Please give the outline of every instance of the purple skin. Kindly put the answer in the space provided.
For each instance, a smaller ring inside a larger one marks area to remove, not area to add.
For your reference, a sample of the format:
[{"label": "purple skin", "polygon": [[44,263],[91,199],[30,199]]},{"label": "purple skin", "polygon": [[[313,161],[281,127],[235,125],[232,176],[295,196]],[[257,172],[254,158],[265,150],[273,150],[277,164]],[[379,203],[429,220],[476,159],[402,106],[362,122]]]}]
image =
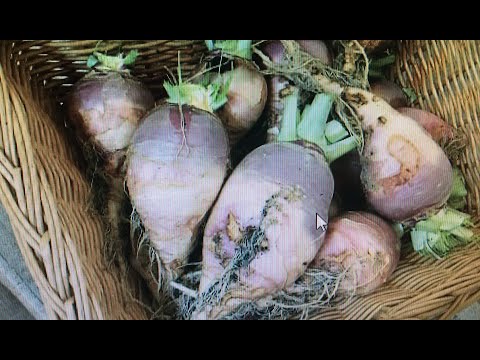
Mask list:
[{"label": "purple skin", "polygon": [[325,64],[331,66],[333,63],[333,56],[331,52],[325,43],[321,40],[296,40],[302,50],[306,52],[313,57],[319,59]]},{"label": "purple skin", "polygon": [[432,137],[436,142],[441,144],[455,139],[455,130],[447,123],[436,115],[426,111],[416,108],[402,107],[397,109],[400,113],[411,118],[419,123]]},{"label": "purple skin", "polygon": [[88,75],[76,84],[67,101],[67,109],[69,118],[81,139],[92,143],[100,154],[106,161],[106,172],[113,176],[118,175],[128,146],[132,136],[142,118],[154,105],[154,98],[145,85],[128,75],[112,72],[107,74],[99,73]]},{"label": "purple skin", "polygon": [[107,225],[109,229],[108,236],[115,241],[121,238],[119,227],[119,222],[122,206],[125,196],[123,185],[125,173],[122,168],[130,141],[142,118],[155,104],[153,96],[145,85],[129,75],[116,72],[102,73],[93,72],[82,79],[74,87],[67,100],[67,111],[69,119],[80,139],[93,145],[96,151],[104,161],[104,170],[108,176],[107,180],[109,187],[105,208]]},{"label": "purple skin", "polygon": [[[316,229],[316,212],[328,223],[328,213],[333,194],[334,182],[328,164],[320,153],[297,144],[287,143],[272,143],[261,146],[249,154],[234,171],[226,183],[213,209],[205,229],[203,249],[203,269],[199,292],[205,291],[213,281],[221,276],[245,230],[252,227],[265,229],[265,245],[263,249],[251,263],[240,272],[239,281],[231,285],[231,290],[220,305],[208,308],[193,315],[195,319],[215,319],[227,314],[240,304],[265,297],[290,286],[301,276],[322,245],[325,235],[324,231]],[[270,207],[262,224],[262,213],[268,200],[278,193],[277,201],[278,207]]]},{"label": "purple skin", "polygon": [[432,138],[425,129],[414,120],[398,112],[382,99],[367,91],[353,88],[346,88],[343,95],[355,110],[361,120],[365,136],[364,158],[365,162],[362,172],[362,178],[368,203],[381,215],[388,219],[401,222],[410,220],[423,215],[444,205],[448,199],[453,185],[453,169],[446,155],[438,144]]},{"label": "purple skin", "polygon": [[147,115],[133,137],[127,160],[127,184],[131,200],[147,231],[152,245],[157,252],[167,270],[175,272],[187,259],[200,223],[218,195],[226,175],[229,152],[229,146],[227,134],[220,120],[217,116],[202,110],[187,106],[182,107],[185,120],[184,135],[182,130],[179,106],[166,104],[158,107]]},{"label": "purple skin", "polygon": [[347,294],[365,295],[370,293],[385,283],[390,277],[396,268],[400,259],[401,243],[391,226],[378,216],[364,212],[348,212],[330,221],[324,244],[312,263],[309,267],[327,269],[334,272],[346,272],[345,276],[340,283],[339,290]]},{"label": "purple skin", "polygon": [[380,80],[371,84],[371,88],[370,90],[373,94],[382,98],[394,108],[406,107],[408,104],[407,98],[400,87],[400,86],[393,82],[388,80]]}]

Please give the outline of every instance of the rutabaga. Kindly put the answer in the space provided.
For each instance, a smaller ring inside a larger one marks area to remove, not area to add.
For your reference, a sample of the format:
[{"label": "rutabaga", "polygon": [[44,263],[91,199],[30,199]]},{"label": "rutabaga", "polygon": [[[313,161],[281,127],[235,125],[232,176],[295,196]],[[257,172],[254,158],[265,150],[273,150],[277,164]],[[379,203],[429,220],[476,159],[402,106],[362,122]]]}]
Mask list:
[{"label": "rutabaga", "polygon": [[344,98],[355,110],[360,119],[365,136],[365,145],[363,153],[364,163],[362,174],[362,179],[366,193],[367,201],[381,215],[391,220],[402,222],[417,218],[443,206],[449,198],[453,183],[453,170],[448,158],[441,148],[432,138],[423,127],[414,120],[396,111],[382,99],[364,90],[352,88],[346,88],[343,94]]},{"label": "rutabaga", "polygon": [[[226,67],[231,69],[224,72],[217,72],[213,82],[220,83],[227,89],[227,101],[224,106],[218,109],[217,113],[224,124],[229,136],[231,146],[233,146],[249,132],[261,116],[265,107],[267,99],[267,84],[265,79],[252,62],[252,40],[207,40],[207,45],[210,50],[215,51],[220,51],[220,56],[221,60],[225,56],[233,57],[232,61]],[[213,69],[209,75],[216,74]]]},{"label": "rutabaga", "polygon": [[370,293],[385,283],[397,267],[400,257],[400,240],[390,224],[373,214],[364,212],[347,212],[334,219],[330,222],[324,244],[309,268],[327,270],[334,274],[341,274],[338,291],[347,295],[364,295]]},{"label": "rutabaga", "polygon": [[127,159],[127,184],[130,197],[135,210],[139,214],[147,233],[151,247],[155,250],[163,265],[172,274],[171,278],[176,276],[180,267],[185,264],[201,221],[215,200],[225,178],[229,154],[229,148],[227,135],[219,119],[212,113],[185,105],[181,107],[175,104],[162,104],[147,116],[134,135]]},{"label": "rutabaga", "polygon": [[173,280],[180,274],[195,241],[199,225],[216,198],[226,177],[230,148],[227,135],[221,120],[212,112],[226,102],[225,89],[219,84],[211,84],[206,87],[182,81],[180,66],[177,86],[165,82],[164,86],[169,96],[164,103],[158,106],[148,114],[134,135],[127,159],[127,185],[131,201],[145,228],[150,245],[167,275],[162,279]]},{"label": "rutabaga", "polygon": [[198,298],[194,301],[187,314],[196,319],[218,319],[233,313],[243,304],[256,301],[290,286],[301,276],[322,245],[325,232],[316,228],[316,214],[326,221],[333,194],[333,179],[327,163],[320,152],[296,144],[279,142],[261,146],[248,155],[234,171],[223,188],[206,225],[203,248],[203,266]]},{"label": "rutabaga", "polygon": [[119,229],[120,223],[122,202],[125,198],[123,185],[125,173],[122,167],[130,141],[142,118],[154,105],[154,98],[146,86],[129,74],[126,66],[131,65],[138,55],[136,51],[132,51],[125,58],[121,55],[117,56],[106,56],[102,54],[96,53],[90,57],[88,65],[96,68],[75,84],[66,101],[68,117],[75,130],[78,137],[83,144],[86,156],[91,160],[89,166],[95,174],[101,173],[106,181],[107,202],[98,205],[105,208],[99,210],[105,213],[109,238],[113,241],[108,245],[123,246]]}]

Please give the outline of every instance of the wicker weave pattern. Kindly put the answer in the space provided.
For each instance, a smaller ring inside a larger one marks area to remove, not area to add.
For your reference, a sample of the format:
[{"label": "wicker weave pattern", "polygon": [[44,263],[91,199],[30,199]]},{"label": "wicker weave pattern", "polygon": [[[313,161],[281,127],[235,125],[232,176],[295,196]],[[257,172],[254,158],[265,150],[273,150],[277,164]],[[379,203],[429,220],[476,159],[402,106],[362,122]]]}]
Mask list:
[{"label": "wicker weave pattern", "polygon": [[[145,314],[139,306],[129,300],[127,286],[116,269],[107,269],[102,254],[102,225],[87,211],[88,185],[75,165],[75,154],[69,146],[61,128],[64,119],[52,102],[45,100],[45,90],[51,91],[59,102],[71,85],[88,71],[84,63],[99,41],[45,41],[0,42],[0,126],[0,199],[7,209],[24,257],[37,283],[52,318],[144,318]],[[468,204],[471,214],[480,215],[480,152],[478,146],[480,139],[480,42],[468,41],[399,41],[399,55],[393,76],[402,86],[413,88],[421,97],[416,105],[437,114],[454,126],[465,131],[469,140],[465,154],[460,158],[460,166],[467,179],[469,194]],[[446,260],[437,261],[420,257],[406,243],[400,264],[392,279],[376,293],[360,298],[355,298],[335,308],[321,311],[311,317],[315,319],[405,319],[448,318],[480,298],[480,246],[472,245],[456,252]],[[159,40],[155,41],[103,41],[98,51],[138,48],[141,54],[133,73],[144,79],[153,90],[160,90],[166,74],[165,65],[173,71],[177,64],[178,49],[181,50],[184,71],[194,68],[204,48],[200,41]]]},{"label": "wicker weave pattern", "polygon": [[480,92],[480,41],[450,41],[406,41],[399,46],[400,55],[396,64],[396,78],[403,87],[413,88],[420,96],[418,100],[418,107],[433,112],[458,129],[463,130],[467,137],[468,145],[464,154],[460,159],[460,166],[468,184],[468,208],[470,213],[480,216]]},{"label": "wicker weave pattern", "polygon": [[[5,52],[10,46],[3,42],[1,49],[0,76],[0,123],[1,127],[0,146],[0,199],[7,209],[22,254],[32,275],[38,286],[49,317],[55,319],[138,319],[147,318],[144,311],[130,296],[127,284],[118,271],[108,268],[103,256],[103,232],[100,221],[88,209],[87,201],[90,189],[87,183],[75,165],[74,155],[61,129],[32,98],[34,88],[25,89],[19,82],[25,84],[26,74],[21,66],[17,66],[14,58],[12,63]],[[33,97],[39,98],[41,94],[37,93]]]},{"label": "wicker weave pattern", "polygon": [[111,54],[115,54],[120,51],[127,52],[133,49],[139,50],[139,57],[131,72],[145,82],[155,94],[163,93],[163,81],[170,71],[176,74],[179,52],[183,71],[186,75],[197,65],[205,49],[204,41],[180,40],[101,40],[68,41],[50,40],[36,40],[34,41],[17,41],[11,50],[19,61],[25,64],[26,69],[30,69],[30,75],[35,82],[42,85],[47,89],[54,89],[56,94],[60,99],[67,90],[79,79],[84,76],[86,72],[90,71],[86,65],[86,61],[94,50]]}]

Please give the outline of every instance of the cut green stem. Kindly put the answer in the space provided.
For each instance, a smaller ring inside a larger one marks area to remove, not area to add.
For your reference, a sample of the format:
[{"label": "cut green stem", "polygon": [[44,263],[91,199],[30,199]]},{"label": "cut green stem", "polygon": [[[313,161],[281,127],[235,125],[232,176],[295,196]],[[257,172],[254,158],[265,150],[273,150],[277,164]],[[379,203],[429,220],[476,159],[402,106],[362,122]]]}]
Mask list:
[{"label": "cut green stem", "polygon": [[87,62],[87,66],[91,68],[96,67],[101,70],[120,71],[124,70],[125,66],[133,65],[137,58],[139,54],[137,50],[133,50],[128,53],[126,57],[124,58],[122,53],[116,56],[111,56],[96,52],[88,58]]},{"label": "cut green stem", "polygon": [[334,143],[344,139],[349,136],[348,132],[340,122],[336,120],[329,121],[326,126],[325,135],[329,143]]},{"label": "cut green stem", "polygon": [[298,136],[303,139],[316,144],[321,147],[325,145],[325,130],[329,114],[333,104],[333,97],[324,93],[316,95],[310,107],[305,110],[298,128]]},{"label": "cut green stem", "polygon": [[331,163],[337,159],[352,151],[357,147],[358,143],[354,137],[351,136],[347,138],[336,143],[322,146],[320,146],[324,152],[325,157],[328,163]]},{"label": "cut green stem", "polygon": [[459,246],[464,245],[473,241],[478,241],[479,237],[472,232],[473,224],[471,221],[471,216],[454,209],[446,207],[442,209],[436,214],[425,220],[417,223],[410,233],[411,238],[414,250],[423,255],[432,256],[438,259],[444,258],[451,250]]},{"label": "cut green stem", "polygon": [[333,96],[323,93],[317,94],[311,104],[306,105],[302,113],[298,109],[298,103],[299,93],[297,88],[293,93],[288,96],[284,99],[284,109],[278,141],[290,142],[299,139],[315,144],[323,150],[326,160],[330,163],[342,156],[355,149],[359,145],[353,136],[348,137],[348,133],[341,123],[335,120],[327,123],[333,103]]},{"label": "cut green stem", "polygon": [[182,105],[188,105],[211,112],[212,113],[220,108],[228,102],[227,94],[231,83],[232,77],[227,75],[220,75],[212,79],[209,72],[204,75],[204,81],[202,81],[198,84],[194,84],[182,81],[181,66],[179,61],[178,68],[178,84],[174,85],[168,82],[164,82],[164,87],[168,96],[167,102]]}]

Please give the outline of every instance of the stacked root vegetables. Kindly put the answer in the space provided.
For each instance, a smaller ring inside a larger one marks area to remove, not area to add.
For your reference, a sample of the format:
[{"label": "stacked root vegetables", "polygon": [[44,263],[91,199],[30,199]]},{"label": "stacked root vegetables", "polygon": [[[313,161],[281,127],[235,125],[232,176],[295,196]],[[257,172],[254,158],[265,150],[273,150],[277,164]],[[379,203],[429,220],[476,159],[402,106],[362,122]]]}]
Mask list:
[{"label": "stacked root vegetables", "polygon": [[[254,45],[250,40],[207,40],[208,53],[195,76],[183,79],[179,62],[177,78],[164,83],[166,96],[155,104],[151,93],[125,69],[134,62],[135,54],[112,56],[95,54],[90,65],[95,69],[73,89],[68,104],[70,118],[81,140],[93,145],[100,157],[110,186],[107,208],[109,228],[117,238],[133,244],[132,262],[148,281],[152,294],[167,293],[178,302],[177,316],[189,319],[283,318],[297,315],[306,316],[320,306],[329,306],[342,297],[370,295],[390,279],[400,260],[401,239],[411,239],[414,249],[423,255],[443,257],[456,246],[476,240],[469,215],[463,213],[466,191],[463,179],[454,167],[448,149],[459,139],[455,131],[435,115],[408,106],[407,91],[386,80],[368,82],[368,66],[364,67],[364,78],[354,69],[358,61],[368,65],[370,54],[357,42],[348,44],[343,54],[338,55],[338,45],[317,40],[269,41]],[[138,231],[130,239],[119,232],[119,210],[123,201],[129,201],[142,230],[142,241],[138,241]],[[230,159],[236,148],[247,142],[260,123],[267,124],[263,144],[256,144],[237,165]],[[140,265],[135,256],[141,246],[148,246],[151,260]],[[149,268],[155,262],[156,272]]]}]

